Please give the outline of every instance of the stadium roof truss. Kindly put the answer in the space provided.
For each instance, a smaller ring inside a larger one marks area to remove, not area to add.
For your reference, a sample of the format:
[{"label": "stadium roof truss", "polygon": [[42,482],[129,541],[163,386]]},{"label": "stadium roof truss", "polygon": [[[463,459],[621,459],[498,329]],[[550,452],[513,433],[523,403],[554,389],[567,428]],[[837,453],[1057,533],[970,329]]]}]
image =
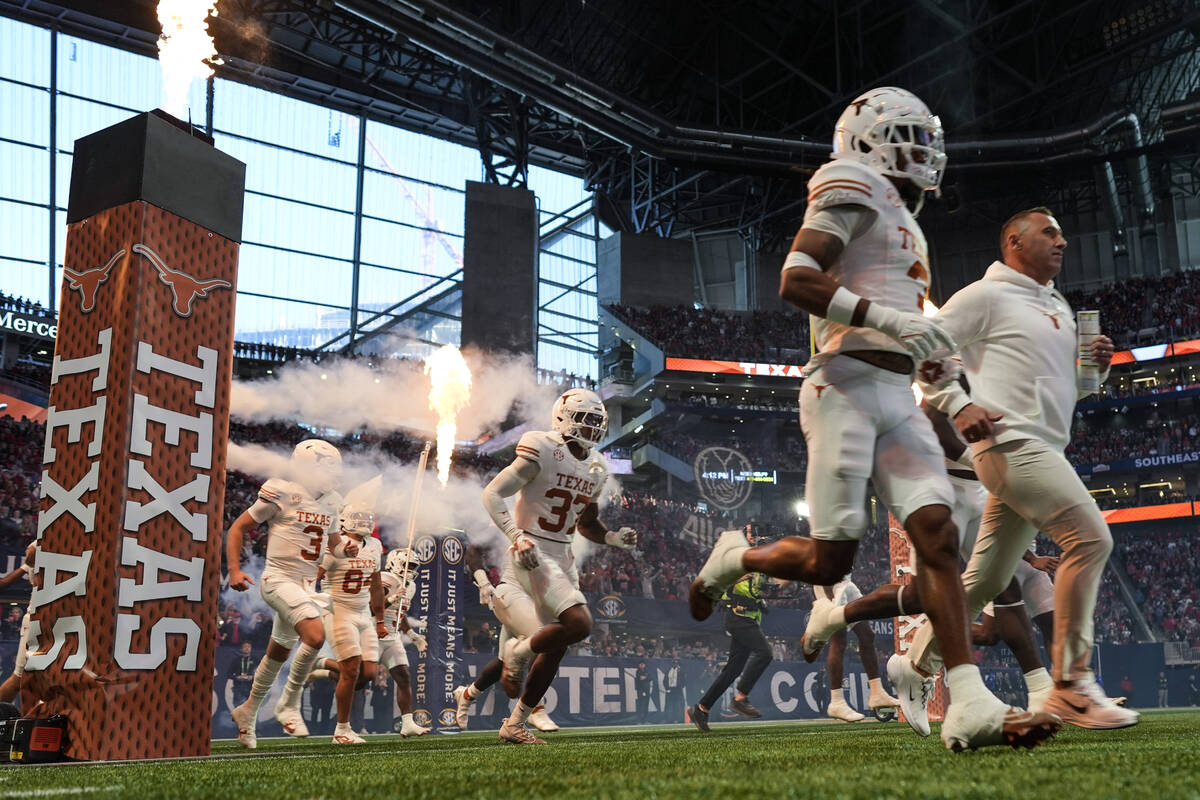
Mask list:
[{"label": "stadium roof truss", "polygon": [[[1154,182],[1163,195],[1190,186],[1194,114],[1200,82],[1200,5],[1190,0],[1083,0],[1071,3],[912,0],[888,4],[826,0],[687,0],[442,0],[221,0],[214,33],[223,61],[218,74],[477,148],[487,181],[524,186],[532,163],[582,175],[598,194],[597,212],[609,228],[679,236],[725,229],[754,230],[754,240],[769,248],[790,233],[803,202],[804,179],[825,158],[832,122],[851,97],[870,85],[893,84],[912,89],[940,114],[949,134],[951,207],[987,207],[1013,192],[1013,170],[997,166],[1016,157],[1020,179],[1038,181],[1065,210],[1102,209],[1106,198],[1092,167],[1137,151],[1155,158]],[[1,13],[153,55],[157,32],[153,0],[0,0]],[[1140,145],[1115,137],[1086,136],[1088,125],[1112,113],[1137,115],[1143,136]],[[1184,125],[1163,125],[1165,107]]]}]

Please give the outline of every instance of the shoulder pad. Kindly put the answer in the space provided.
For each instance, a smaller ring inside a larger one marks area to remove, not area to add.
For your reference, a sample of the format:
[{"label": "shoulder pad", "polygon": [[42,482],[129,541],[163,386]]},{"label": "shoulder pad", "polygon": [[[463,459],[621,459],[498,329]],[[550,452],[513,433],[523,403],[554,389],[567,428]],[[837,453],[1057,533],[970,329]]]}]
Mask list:
[{"label": "shoulder pad", "polygon": [[840,205],[857,205],[873,208],[888,204],[900,206],[903,202],[897,190],[885,179],[869,168],[856,162],[844,159],[838,159],[827,163],[817,170],[808,184],[808,208],[810,212]]},{"label": "shoulder pad", "polygon": [[535,431],[529,431],[522,435],[516,447],[516,455],[527,459],[540,464],[543,446],[546,444],[547,436],[546,432]]},{"label": "shoulder pad", "polygon": [[258,494],[259,499],[272,503],[282,508],[294,505],[293,496],[299,494],[306,494],[300,486],[284,479],[270,478],[260,488]]}]

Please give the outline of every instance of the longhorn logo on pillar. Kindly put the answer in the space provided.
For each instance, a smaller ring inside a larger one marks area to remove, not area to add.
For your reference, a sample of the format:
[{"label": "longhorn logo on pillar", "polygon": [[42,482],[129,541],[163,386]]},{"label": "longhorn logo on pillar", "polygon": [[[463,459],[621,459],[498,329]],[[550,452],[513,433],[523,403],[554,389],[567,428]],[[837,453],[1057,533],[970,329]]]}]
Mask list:
[{"label": "longhorn logo on pillar", "polygon": [[68,267],[64,267],[64,273],[69,289],[79,291],[81,296],[81,310],[85,313],[89,313],[95,308],[96,298],[100,285],[106,281],[117,261],[127,252],[124,248],[114,254],[104,266],[82,271],[74,270]]},{"label": "longhorn logo on pillar", "polygon": [[232,282],[221,279],[199,279],[182,271],[169,268],[158,254],[143,244],[139,243],[132,246],[133,251],[143,256],[153,264],[158,272],[160,281],[170,287],[174,298],[173,309],[176,314],[182,317],[189,317],[192,312],[192,304],[195,299],[207,297],[210,290],[221,288],[232,289]]}]

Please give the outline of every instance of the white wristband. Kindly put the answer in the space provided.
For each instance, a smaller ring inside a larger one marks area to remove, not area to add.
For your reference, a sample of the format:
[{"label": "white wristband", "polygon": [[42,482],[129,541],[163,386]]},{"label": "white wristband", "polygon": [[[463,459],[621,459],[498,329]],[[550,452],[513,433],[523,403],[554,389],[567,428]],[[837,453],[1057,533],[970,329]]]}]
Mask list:
[{"label": "white wristband", "polygon": [[819,271],[823,271],[819,262],[806,252],[796,250],[789,253],[786,258],[781,271],[793,268],[800,267],[810,268]]},{"label": "white wristband", "polygon": [[473,574],[473,578],[477,587],[482,588],[485,584],[490,585],[490,581],[486,572],[482,569],[476,569]]},{"label": "white wristband", "polygon": [[825,317],[834,322],[849,326],[857,309],[859,303],[863,298],[843,287],[839,286],[832,297],[826,310]]}]

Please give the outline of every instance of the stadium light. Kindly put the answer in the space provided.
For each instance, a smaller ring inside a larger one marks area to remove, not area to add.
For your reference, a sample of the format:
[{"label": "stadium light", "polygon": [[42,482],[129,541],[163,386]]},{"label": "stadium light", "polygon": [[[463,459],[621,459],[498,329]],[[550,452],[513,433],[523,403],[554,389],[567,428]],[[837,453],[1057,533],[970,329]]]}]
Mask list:
[{"label": "stadium light", "polygon": [[799,519],[807,519],[810,514],[809,506],[805,500],[802,499],[795,502],[794,509]]}]

